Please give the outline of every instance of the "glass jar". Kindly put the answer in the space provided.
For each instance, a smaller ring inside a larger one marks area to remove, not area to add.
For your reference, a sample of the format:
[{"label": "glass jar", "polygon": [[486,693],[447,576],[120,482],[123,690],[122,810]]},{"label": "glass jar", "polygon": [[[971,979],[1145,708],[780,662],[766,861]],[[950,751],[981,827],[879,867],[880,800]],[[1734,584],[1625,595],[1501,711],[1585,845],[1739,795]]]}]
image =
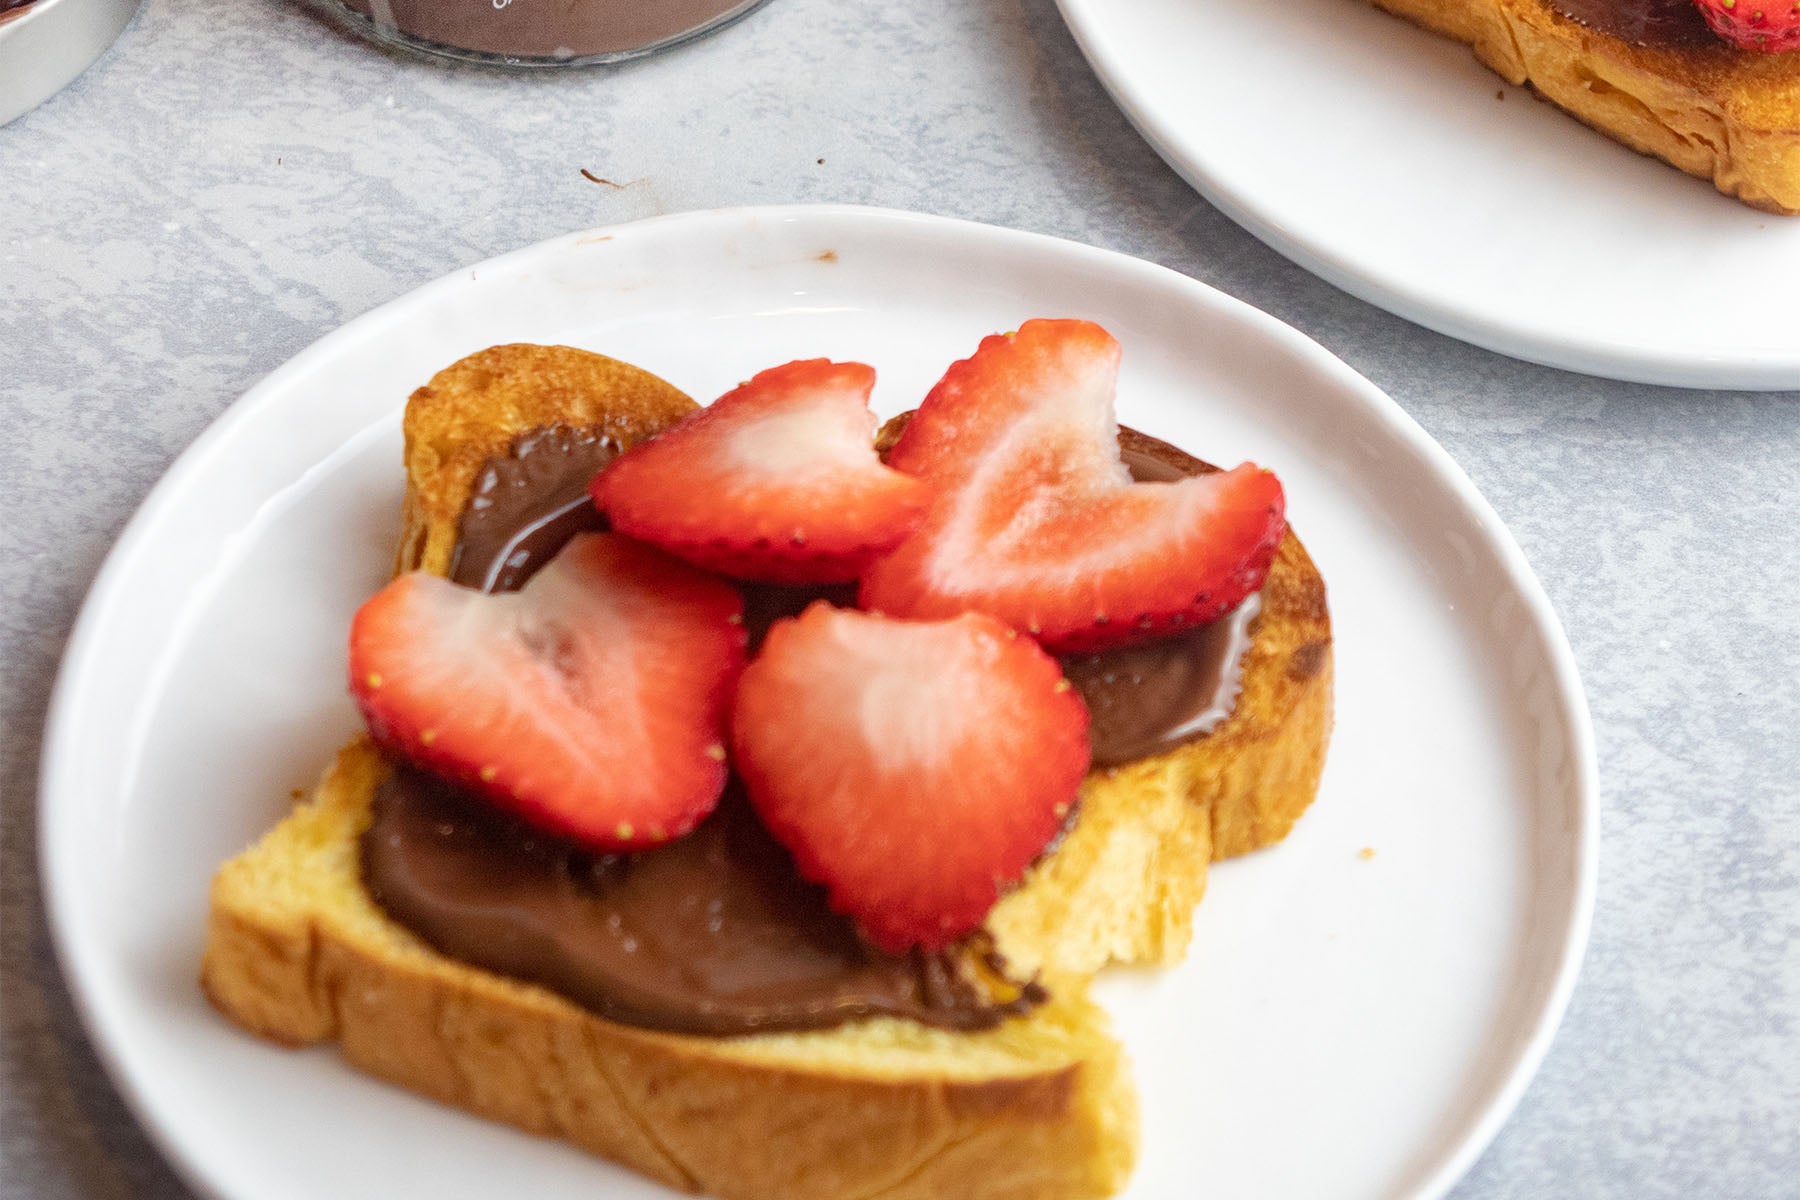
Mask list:
[{"label": "glass jar", "polygon": [[613,62],[654,53],[713,31],[749,13],[765,0],[312,0],[366,36],[385,43],[466,61],[514,67],[567,67]]}]

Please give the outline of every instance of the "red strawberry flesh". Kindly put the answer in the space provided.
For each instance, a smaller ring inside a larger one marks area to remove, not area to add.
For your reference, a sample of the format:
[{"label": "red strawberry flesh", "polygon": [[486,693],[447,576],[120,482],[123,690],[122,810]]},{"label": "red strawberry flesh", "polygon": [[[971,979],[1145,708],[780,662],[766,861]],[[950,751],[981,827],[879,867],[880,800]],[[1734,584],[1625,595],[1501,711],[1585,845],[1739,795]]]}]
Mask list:
[{"label": "red strawberry flesh", "polygon": [[488,596],[421,572],[398,577],[362,607],[353,621],[350,642],[351,689],[373,735],[385,748],[539,826],[600,851],[638,850],[686,833],[716,805],[725,783],[724,725],[745,652],[740,597],[732,587],[658,551],[614,534],[587,534],[576,538],[516,593]]},{"label": "red strawberry flesh", "polygon": [[991,618],[972,613],[937,622],[906,622],[815,603],[798,617],[777,622],[740,684],[733,719],[734,762],[765,825],[793,853],[802,875],[826,886],[833,907],[855,918],[872,942],[894,954],[915,946],[938,950],[980,925],[1005,887],[1017,880],[1063,825],[1088,766],[1087,711],[1056,663],[1035,644]]},{"label": "red strawberry flesh", "polygon": [[1133,483],[1118,456],[1113,402],[1120,356],[1117,342],[1088,321],[1029,321],[1014,334],[986,338],[973,357],[953,365],[920,406],[887,458],[890,465],[927,480],[935,498],[918,532],[864,572],[859,598],[863,607],[896,615],[935,618],[966,610],[984,611],[1038,638],[1055,653],[1084,652],[1144,640],[1215,619],[1260,587],[1285,529],[1283,492],[1276,477],[1252,465],[1171,482]]},{"label": "red strawberry flesh", "polygon": [[892,548],[918,525],[929,491],[919,480],[883,466],[872,447],[875,419],[867,405],[876,373],[866,365],[817,359],[796,362],[764,371],[667,432],[625,454],[595,478],[591,494],[617,530],[655,544],[695,564],[739,578],[778,583],[825,583],[852,581],[872,559]]},{"label": "red strawberry flesh", "polygon": [[1782,53],[1800,48],[1800,5],[1793,0],[1772,0],[1768,4],[1755,0],[1695,0],[1697,7],[1714,33],[1737,48],[1760,53]]}]

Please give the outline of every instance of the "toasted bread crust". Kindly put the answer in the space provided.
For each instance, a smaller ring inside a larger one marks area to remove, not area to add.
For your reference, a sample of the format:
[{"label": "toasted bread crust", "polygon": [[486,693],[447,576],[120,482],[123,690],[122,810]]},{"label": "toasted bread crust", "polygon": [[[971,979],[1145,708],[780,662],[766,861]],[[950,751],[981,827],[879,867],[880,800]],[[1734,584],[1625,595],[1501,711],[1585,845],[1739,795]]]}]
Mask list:
[{"label": "toasted bread crust", "polygon": [[1800,213],[1800,55],[1743,52],[1721,42],[1715,47],[1641,47],[1571,21],[1542,0],[1372,0],[1377,6],[1435,32],[1470,45],[1480,60],[1511,83],[1523,84],[1593,128],[1642,153],[1659,158],[1755,208],[1782,216]]},{"label": "toasted bread crust", "polygon": [[[1087,779],[1074,827],[989,922],[1005,951],[1049,983],[1050,1004],[994,1030],[960,1034],[887,1018],[820,1032],[723,1038],[668,1035],[607,1022],[552,993],[446,959],[385,917],[361,887],[358,840],[386,765],[364,738],[344,749],[314,795],[256,846],[225,865],[213,884],[202,984],[215,1007],[251,1031],[288,1046],[336,1040],[357,1067],[425,1095],[533,1132],[562,1138],[673,1186],[739,1200],[839,1200],[846,1197],[1071,1200],[1109,1195],[1125,1182],[1135,1157],[1137,1113],[1122,1054],[1085,991],[1085,976],[1107,961],[1173,961],[1184,951],[1209,860],[1278,840],[1313,796],[1329,731],[1331,655],[1323,586],[1297,539],[1285,539],[1265,593],[1236,713],[1206,740]],[[446,573],[461,511],[479,467],[525,430],[555,423],[605,427],[625,445],[655,433],[694,407],[681,393],[625,365],[564,348],[505,346],[448,367],[414,395],[406,416],[407,515],[399,566]]]}]

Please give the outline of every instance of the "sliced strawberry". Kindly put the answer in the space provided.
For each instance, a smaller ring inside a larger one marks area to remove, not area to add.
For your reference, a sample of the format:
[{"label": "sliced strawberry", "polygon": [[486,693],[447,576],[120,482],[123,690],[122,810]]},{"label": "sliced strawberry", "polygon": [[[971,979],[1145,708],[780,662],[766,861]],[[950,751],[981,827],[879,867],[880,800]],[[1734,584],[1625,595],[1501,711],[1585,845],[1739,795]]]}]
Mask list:
[{"label": "sliced strawberry", "polygon": [[1800,6],[1790,0],[1694,0],[1702,15],[1715,34],[1740,49],[1764,53],[1782,53],[1800,48]]},{"label": "sliced strawberry", "polygon": [[363,605],[352,623],[349,656],[351,689],[375,738],[391,751],[455,783],[471,788],[529,822],[602,851],[639,849],[684,834],[716,805],[726,779],[724,724],[745,651],[740,598],[731,585],[627,538],[605,533],[578,536],[515,594],[486,595],[419,572],[399,577]]},{"label": "sliced strawberry", "polygon": [[689,561],[738,578],[781,583],[846,582],[916,528],[929,497],[925,484],[882,465],[871,444],[876,421],[867,404],[876,373],[866,365],[817,359],[790,363],[761,373],[665,433],[620,457],[596,478],[590,491],[615,529],[653,543]]},{"label": "sliced strawberry", "polygon": [[892,953],[916,946],[937,950],[979,925],[1006,885],[1015,881],[1055,835],[1073,803],[1089,762],[1087,710],[1052,658],[1001,623],[976,613],[931,623],[900,621],[818,603],[797,617],[778,621],[740,683],[733,719],[734,762],[765,825],[794,855],[801,874],[826,886],[832,906],[857,919],[871,940]]},{"label": "sliced strawberry", "polygon": [[1082,652],[1151,638],[1222,616],[1261,585],[1285,529],[1283,492],[1277,478],[1251,464],[1175,482],[1133,483],[1119,459],[1113,403],[1120,351],[1101,327],[1084,321],[1033,320],[1013,334],[986,338],[972,357],[953,365],[920,406],[887,458],[889,464],[932,483],[936,495],[919,532],[863,574],[861,606],[895,615],[932,618],[967,610],[983,611],[1035,636],[1052,652]]}]

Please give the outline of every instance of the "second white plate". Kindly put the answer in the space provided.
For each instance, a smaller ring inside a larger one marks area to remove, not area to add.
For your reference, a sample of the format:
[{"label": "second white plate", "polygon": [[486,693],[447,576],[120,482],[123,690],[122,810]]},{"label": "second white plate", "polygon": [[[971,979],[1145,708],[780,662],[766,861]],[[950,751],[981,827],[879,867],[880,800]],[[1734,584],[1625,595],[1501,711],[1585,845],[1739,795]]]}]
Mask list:
[{"label": "second white plate", "polygon": [[1085,55],[1128,117],[1165,159],[1211,202],[1278,251],[1341,288],[1422,325],[1510,356],[1611,378],[1687,387],[1778,390],[1800,388],[1800,344],[1791,318],[1800,300],[1800,219],[1766,216],[1719,195],[1710,185],[1621,147],[1479,67],[1468,50],[1407,25],[1359,0],[1302,0],[1250,8],[1223,0],[1057,0]]},{"label": "second white plate", "polygon": [[1136,1066],[1146,1135],[1130,1197],[1392,1198],[1440,1195],[1499,1126],[1544,1051],[1572,984],[1592,901],[1595,817],[1592,738],[1568,648],[1519,551],[1460,471],[1386,396],[1292,329],[1169,270],[1066,242],[939,219],[855,209],[776,209],[693,214],[558,239],[457,273],[345,326],[278,370],[235,404],[176,464],[126,530],[87,600],[57,688],[44,755],[40,827],[47,899],[63,964],[102,1056],[155,1139],[205,1193],[240,1200],[667,1196],[661,1189],[563,1146],[478,1121],[354,1074],[332,1051],[291,1052],[254,1040],[209,1010],[196,984],[208,879],[219,863],[264,832],[358,725],[342,679],[347,621],[390,569],[402,491],[399,416],[409,391],[456,358],[492,343],[521,340],[578,344],[640,363],[701,398],[794,356],[831,355],[878,366],[877,408],[907,409],[982,336],[1036,315],[1084,315],[1106,324],[1124,344],[1120,419],[1222,462],[1251,458],[1281,473],[1293,517],[1328,582],[1337,645],[1338,725],[1320,798],[1284,845],[1216,868],[1188,960],[1179,970],[1110,977],[1104,991]]}]

